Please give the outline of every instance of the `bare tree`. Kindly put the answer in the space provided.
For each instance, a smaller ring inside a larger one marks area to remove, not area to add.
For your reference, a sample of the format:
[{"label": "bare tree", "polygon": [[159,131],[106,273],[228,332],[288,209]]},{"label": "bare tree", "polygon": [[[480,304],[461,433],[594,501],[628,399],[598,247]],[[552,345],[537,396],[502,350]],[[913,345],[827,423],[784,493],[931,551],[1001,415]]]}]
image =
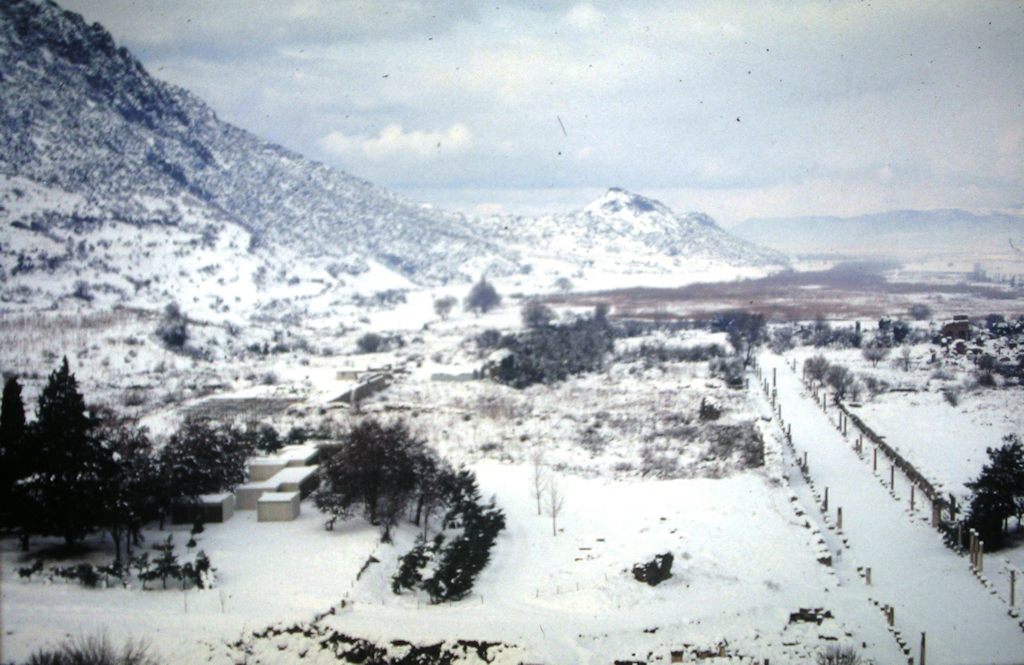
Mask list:
[{"label": "bare tree", "polygon": [[531,455],[532,471],[532,490],[536,503],[538,516],[542,515],[542,502],[547,484],[547,477],[544,466],[543,451],[540,447],[536,447]]},{"label": "bare tree", "polygon": [[546,494],[546,512],[551,517],[552,523],[552,530],[553,536],[557,536],[557,519],[563,508],[565,497],[564,491],[556,478],[553,476],[547,481]]},{"label": "bare tree", "polygon": [[909,371],[911,362],[911,350],[909,346],[905,346],[901,348],[899,362],[905,372]]},{"label": "bare tree", "polygon": [[806,359],[803,366],[805,375],[809,377],[815,384],[823,383],[829,367],[829,361],[821,354]]}]

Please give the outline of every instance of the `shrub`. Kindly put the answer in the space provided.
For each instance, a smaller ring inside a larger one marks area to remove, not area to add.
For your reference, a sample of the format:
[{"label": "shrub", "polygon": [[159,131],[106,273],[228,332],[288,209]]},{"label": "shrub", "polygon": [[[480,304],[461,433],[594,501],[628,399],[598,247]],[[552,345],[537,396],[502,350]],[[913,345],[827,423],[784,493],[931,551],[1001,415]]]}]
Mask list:
[{"label": "shrub", "polygon": [[708,402],[706,398],[702,398],[699,409],[699,416],[702,421],[710,421],[718,420],[722,414],[722,409],[712,402]]},{"label": "shrub", "polygon": [[369,332],[361,336],[357,341],[357,348],[362,353],[374,353],[380,350],[384,343],[384,339],[380,334]]},{"label": "shrub", "polygon": [[745,365],[742,358],[738,356],[724,358],[718,358],[714,359],[709,362],[709,371],[712,376],[722,379],[730,388],[739,389],[743,388],[745,384]]},{"label": "shrub", "polygon": [[531,300],[524,304],[521,310],[521,317],[524,326],[528,328],[535,328],[547,326],[554,320],[555,314],[551,308],[544,304],[536,300]]},{"label": "shrub", "polygon": [[817,665],[859,665],[863,662],[855,648],[851,646],[828,645],[824,650],[816,654],[815,661]]},{"label": "shrub", "polygon": [[452,310],[457,303],[457,299],[451,296],[445,296],[434,301],[434,312],[443,320],[447,320]]},{"label": "shrub", "polygon": [[864,358],[870,362],[874,368],[877,366],[878,362],[885,359],[891,353],[891,348],[876,342],[863,347],[861,352]]},{"label": "shrub", "polygon": [[91,302],[94,298],[91,287],[87,282],[79,280],[75,284],[72,296],[85,302]]},{"label": "shrub", "polygon": [[990,388],[996,387],[997,384],[993,372],[989,371],[980,371],[976,373],[976,380],[978,385],[983,387]]},{"label": "shrub", "polygon": [[913,304],[909,309],[909,315],[912,319],[920,321],[929,320],[932,316],[932,310],[928,305],[921,303]]},{"label": "shrub", "polygon": [[165,308],[163,316],[156,330],[157,336],[168,349],[179,350],[184,347],[189,337],[187,320],[176,303],[170,302]]},{"label": "shrub", "polygon": [[144,641],[128,641],[119,651],[111,644],[106,634],[98,636],[93,636],[68,640],[55,649],[35,651],[26,662],[26,665],[158,665],[160,661],[149,653],[149,645]]}]

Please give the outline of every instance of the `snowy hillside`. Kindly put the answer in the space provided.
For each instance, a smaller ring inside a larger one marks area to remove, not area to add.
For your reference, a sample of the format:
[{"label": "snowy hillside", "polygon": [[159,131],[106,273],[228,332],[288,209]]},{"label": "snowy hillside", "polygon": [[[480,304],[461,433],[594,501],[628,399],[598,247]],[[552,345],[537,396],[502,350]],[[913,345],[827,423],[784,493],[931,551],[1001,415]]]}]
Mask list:
[{"label": "snowy hillside", "polygon": [[787,266],[787,259],[780,253],[760,247],[729,234],[703,213],[676,213],[661,202],[617,188],[612,188],[577,212],[536,217],[493,217],[483,221],[494,235],[517,247],[535,263],[534,267],[549,270],[577,268],[584,279],[598,274],[670,276],[674,282],[692,281],[692,277],[725,270],[727,280],[744,271],[764,271]]},{"label": "snowy hillside", "polygon": [[94,218],[125,221],[141,226],[173,226],[184,217],[200,218],[216,224],[233,223],[248,231],[250,247],[278,245],[303,255],[338,257],[347,273],[365,272],[373,260],[419,282],[437,282],[490,269],[498,273],[510,271],[515,258],[484,238],[461,217],[428,210],[360,179],[309,160],[219,120],[210,108],[187,91],[151,78],[140,63],[99,25],[88,26],[79,16],[48,3],[18,0],[0,5],[0,117],[0,174],[28,180],[80,198],[79,214]]}]

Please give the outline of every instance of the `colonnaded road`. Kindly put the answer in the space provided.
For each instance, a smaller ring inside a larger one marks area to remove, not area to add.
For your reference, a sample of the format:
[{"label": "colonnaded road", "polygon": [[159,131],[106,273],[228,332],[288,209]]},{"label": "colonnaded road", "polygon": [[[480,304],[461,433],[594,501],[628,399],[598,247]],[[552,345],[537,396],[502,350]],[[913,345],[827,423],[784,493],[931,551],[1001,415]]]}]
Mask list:
[{"label": "colonnaded road", "polygon": [[889,464],[880,453],[877,472],[873,471],[870,444],[865,442],[865,455],[859,457],[853,446],[853,428],[845,438],[831,420],[804,387],[798,375],[777,355],[764,353],[760,364],[770,383],[773,368],[776,372],[778,397],[784,421],[792,427],[792,440],[798,456],[807,453],[810,476],[820,492],[829,487],[829,515],[834,523],[838,507],[843,508],[843,531],[849,545],[849,558],[872,570],[872,587],[864,587],[865,595],[895,608],[895,625],[910,645],[916,663],[920,663],[919,646],[921,632],[926,633],[927,665],[1008,664],[1024,663],[1024,631],[1008,613],[1007,603],[989,592],[972,574],[967,558],[959,556],[944,546],[939,533],[929,526],[931,503],[918,491],[915,512],[909,512],[909,483],[898,473],[893,497],[888,486]]}]

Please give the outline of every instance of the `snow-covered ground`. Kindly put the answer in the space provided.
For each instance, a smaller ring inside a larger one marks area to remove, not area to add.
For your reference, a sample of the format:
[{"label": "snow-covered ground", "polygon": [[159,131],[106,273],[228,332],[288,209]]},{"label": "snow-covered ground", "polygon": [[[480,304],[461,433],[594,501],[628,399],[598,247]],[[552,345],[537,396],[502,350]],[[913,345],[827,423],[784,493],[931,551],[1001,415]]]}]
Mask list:
[{"label": "snow-covered ground", "polygon": [[[779,402],[785,420],[792,426],[793,442],[797,455],[807,452],[810,474],[820,495],[828,487],[830,520],[838,520],[837,510],[843,509],[842,530],[850,551],[841,558],[840,578],[862,586],[870,598],[895,607],[896,627],[912,647],[918,644],[920,633],[927,634],[928,663],[1016,663],[1024,652],[1024,632],[1015,619],[1007,615],[1006,603],[977,580],[965,560],[943,545],[940,534],[928,525],[931,507],[919,493],[915,511],[909,511],[909,484],[900,476],[893,494],[880,480],[888,480],[887,467],[873,473],[871,454],[857,454],[852,447],[856,434],[842,435],[801,384],[799,377],[776,356],[765,356],[763,365],[767,374],[777,368]],[[872,568],[872,587],[850,574],[863,566]]]},{"label": "snow-covered ground", "polygon": [[[24,563],[13,540],[2,540],[4,658],[17,660],[64,637],[105,630],[114,638],[145,636],[169,662],[235,662],[246,648],[258,662],[330,662],[314,638],[297,633],[265,638],[265,627],[312,624],[319,630],[365,638],[380,644],[403,639],[423,644],[460,638],[509,644],[495,662],[605,662],[625,658],[666,663],[673,649],[709,650],[777,663],[806,662],[825,644],[852,644],[876,663],[899,662],[902,656],[875,601],[897,607],[897,627],[915,648],[919,632],[928,632],[930,663],[1013,662],[1024,635],[1005,614],[1005,594],[992,596],[966,570],[966,562],[942,546],[939,536],[892,499],[801,391],[795,377],[780,371],[785,418],[793,427],[797,453],[810,452],[813,489],[804,482],[763,397],[756,389],[733,391],[708,373],[707,362],[645,362],[633,354],[645,346],[728,345],[723,335],[700,330],[662,331],[619,341],[605,371],[519,391],[485,381],[438,381],[434,375],[458,375],[483,365],[472,339],[484,329],[518,329],[520,297],[481,317],[457,310],[444,322],[432,312],[434,299],[459,287],[408,292],[404,303],[326,313],[307,327],[285,327],[272,320],[231,332],[219,324],[194,322],[195,342],[217,350],[216,362],[166,351],[152,337],[157,314],[122,309],[113,316],[37,314],[0,325],[4,365],[14,368],[27,357],[26,398],[29,408],[63,347],[90,398],[120,404],[132,385],[149,395],[135,411],[159,438],[178,425],[184,412],[216,400],[273,399],[290,401],[271,421],[282,433],[293,424],[346,426],[355,416],[332,400],[351,385],[342,370],[404,365],[392,388],[364,404],[364,413],[403,418],[454,464],[465,464],[477,472],[484,497],[494,495],[509,521],[471,597],[453,605],[431,606],[424,597],[393,595],[389,586],[399,556],[411,546],[416,530],[403,526],[392,545],[380,544],[378,532],[356,518],[329,531],[309,501],[295,523],[267,524],[241,512],[224,525],[210,525],[197,539],[218,570],[217,588],[204,591],[89,590],[76,585],[22,580],[15,570]],[[829,358],[913,392],[882,393],[862,400],[861,412],[889,441],[945,484],[969,471],[962,454],[947,471],[938,464],[953,437],[928,444],[900,414],[967,423],[972,455],[1019,426],[1011,390],[964,391],[958,409],[944,402],[940,390],[964,384],[955,367],[937,378],[926,345],[915,346],[909,371],[886,361],[874,369],[855,351],[826,350]],[[716,427],[752,428],[765,442],[764,466],[753,466],[708,443],[707,433]],[[550,517],[538,514],[530,484],[535,460],[565,488],[566,505],[554,537]],[[653,589],[632,579],[630,568],[668,550],[676,556],[672,579]],[[354,354],[356,338],[370,330],[402,336],[404,346],[381,354]],[[834,506],[826,519],[817,506],[823,484],[847,511],[843,533],[834,531]],[[790,615],[814,607],[832,614],[820,624],[792,622]],[[701,400],[710,400],[723,414],[711,424],[698,418]],[[293,348],[269,354],[247,350],[252,343],[293,343]],[[857,567],[873,566],[874,585],[866,587]],[[92,560],[107,561],[110,549],[98,542]],[[798,361],[817,350],[800,347],[785,356]],[[174,529],[174,538],[183,552],[188,528]],[[1002,584],[1005,565],[993,566],[993,583]],[[370,555],[380,560],[355,579]],[[49,334],[30,336],[42,321]],[[166,535],[150,530],[149,545]]]}]

